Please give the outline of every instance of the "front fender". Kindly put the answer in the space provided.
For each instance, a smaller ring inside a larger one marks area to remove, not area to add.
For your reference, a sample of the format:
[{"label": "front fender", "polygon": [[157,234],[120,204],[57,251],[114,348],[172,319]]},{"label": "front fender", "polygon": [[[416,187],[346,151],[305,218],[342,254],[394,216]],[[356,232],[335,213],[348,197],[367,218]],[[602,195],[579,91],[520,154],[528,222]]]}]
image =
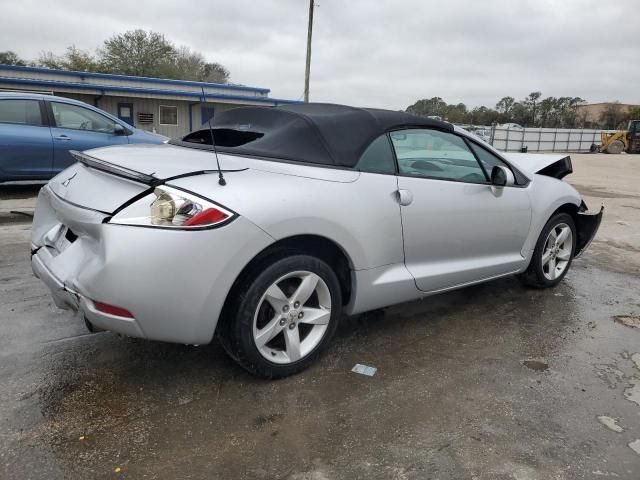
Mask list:
[{"label": "front fender", "polygon": [[583,202],[578,192],[570,185],[560,180],[554,178],[541,175],[535,175],[534,179],[528,188],[531,202],[532,212],[532,222],[527,240],[521,252],[522,256],[529,260],[535,248],[536,243],[540,234],[546,223],[556,210],[565,205],[573,205],[578,209]]}]

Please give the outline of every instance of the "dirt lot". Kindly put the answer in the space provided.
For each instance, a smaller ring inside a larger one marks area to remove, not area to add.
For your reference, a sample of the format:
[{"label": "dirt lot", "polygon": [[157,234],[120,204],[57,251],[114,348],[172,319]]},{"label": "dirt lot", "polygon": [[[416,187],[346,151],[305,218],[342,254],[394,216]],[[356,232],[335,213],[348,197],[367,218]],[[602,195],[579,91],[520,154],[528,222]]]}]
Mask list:
[{"label": "dirt lot", "polygon": [[[597,239],[583,258],[576,260],[565,281],[553,291],[525,290],[514,277],[344,320],[332,348],[314,368],[292,378],[274,382],[257,381],[228,360],[218,345],[191,347],[123,338],[109,333],[88,334],[79,318],[55,308],[43,285],[31,275],[28,250],[29,218],[19,215],[0,225],[0,479],[116,478],[399,479],[640,479],[640,218],[640,156],[573,155],[575,173],[566,179],[578,188],[592,208],[605,204],[605,219]],[[29,210],[36,187],[0,187],[0,217],[8,218],[11,210]],[[371,378],[350,372],[355,362],[375,366],[379,371]]]}]

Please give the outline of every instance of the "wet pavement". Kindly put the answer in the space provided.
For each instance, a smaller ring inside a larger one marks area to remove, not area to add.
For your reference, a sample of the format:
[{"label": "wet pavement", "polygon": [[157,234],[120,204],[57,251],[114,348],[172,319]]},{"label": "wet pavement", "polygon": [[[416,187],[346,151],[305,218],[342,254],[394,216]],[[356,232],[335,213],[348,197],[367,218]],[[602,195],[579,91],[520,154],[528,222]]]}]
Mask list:
[{"label": "wet pavement", "polygon": [[[591,206],[605,202],[607,218],[598,239],[584,257],[575,261],[564,282],[552,290],[528,290],[511,277],[344,320],[332,346],[316,365],[295,377],[269,382],[252,378],[228,359],[218,344],[192,347],[131,339],[108,333],[88,334],[80,319],[55,308],[45,288],[31,274],[28,258],[29,224],[13,222],[0,226],[0,479],[116,478],[263,479],[527,479],[640,478],[640,249],[640,221],[640,188],[625,191],[626,179],[615,189],[603,190],[600,177],[577,176]],[[356,362],[379,369],[372,378],[351,372]],[[640,168],[634,169],[629,185],[640,185]]]}]

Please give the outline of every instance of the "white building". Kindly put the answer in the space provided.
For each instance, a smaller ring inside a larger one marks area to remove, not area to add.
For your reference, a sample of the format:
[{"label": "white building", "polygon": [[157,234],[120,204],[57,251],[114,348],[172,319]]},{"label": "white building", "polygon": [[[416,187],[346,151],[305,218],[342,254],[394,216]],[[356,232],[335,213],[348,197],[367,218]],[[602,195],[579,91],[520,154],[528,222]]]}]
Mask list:
[{"label": "white building", "polygon": [[[26,67],[0,64],[0,90],[45,93],[84,101],[116,116],[134,126],[170,137],[180,137],[205,123],[216,112],[242,105],[259,105],[272,106],[285,103],[295,103],[289,100],[273,99],[268,96],[270,90],[265,88],[165,79],[86,72],[67,71],[35,67]],[[202,105],[203,89],[207,107]]]}]

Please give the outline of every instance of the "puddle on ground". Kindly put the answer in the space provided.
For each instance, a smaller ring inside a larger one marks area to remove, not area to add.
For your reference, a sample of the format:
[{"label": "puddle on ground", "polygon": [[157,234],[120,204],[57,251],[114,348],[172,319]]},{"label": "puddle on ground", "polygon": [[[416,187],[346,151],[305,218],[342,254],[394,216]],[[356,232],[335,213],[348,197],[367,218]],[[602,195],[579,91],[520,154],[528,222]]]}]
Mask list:
[{"label": "puddle on ground", "polygon": [[625,389],[624,393],[624,397],[628,400],[635,403],[640,407],[640,379],[635,378],[630,380],[632,386]]},{"label": "puddle on ground", "polygon": [[615,322],[631,327],[636,328],[640,328],[640,316],[632,315],[617,315],[612,318]]},{"label": "puddle on ground", "polygon": [[525,360],[521,363],[528,368],[537,372],[541,372],[546,371],[549,367],[549,365],[545,362],[540,361],[536,360]]},{"label": "puddle on ground", "polygon": [[600,423],[611,430],[615,432],[620,433],[624,431],[622,427],[617,424],[617,420],[611,417],[607,416],[598,416],[597,418]]},{"label": "puddle on ground", "polygon": [[601,380],[605,382],[610,389],[614,389],[617,388],[618,383],[624,379],[624,373],[620,370],[616,368],[616,365],[600,364],[595,364],[594,367],[596,371],[596,374]]}]

